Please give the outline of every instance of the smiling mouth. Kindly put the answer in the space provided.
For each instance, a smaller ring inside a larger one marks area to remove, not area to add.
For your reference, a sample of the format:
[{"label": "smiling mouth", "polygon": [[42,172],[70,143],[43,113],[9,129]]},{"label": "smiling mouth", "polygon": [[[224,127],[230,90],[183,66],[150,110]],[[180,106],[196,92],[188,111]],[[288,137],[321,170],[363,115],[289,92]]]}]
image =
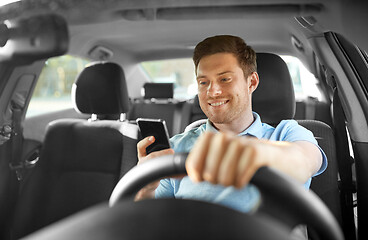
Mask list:
[{"label": "smiling mouth", "polygon": [[227,103],[229,101],[227,100],[225,101],[217,102],[213,103],[209,103],[210,106],[215,107],[221,106]]}]

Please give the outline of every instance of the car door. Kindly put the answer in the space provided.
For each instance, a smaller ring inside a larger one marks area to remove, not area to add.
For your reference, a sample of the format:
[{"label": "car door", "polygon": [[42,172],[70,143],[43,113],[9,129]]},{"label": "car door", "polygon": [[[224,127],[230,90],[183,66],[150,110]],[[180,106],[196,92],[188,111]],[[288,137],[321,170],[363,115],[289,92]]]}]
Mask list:
[{"label": "car door", "polygon": [[68,47],[69,39],[67,27],[65,20],[58,16],[52,15],[44,15],[27,18],[19,18],[15,20],[10,19],[5,23],[1,23],[2,41],[0,51],[0,151],[0,239],[6,239],[7,234],[7,226],[10,221],[13,207],[15,205],[20,185],[21,173],[24,168],[24,163],[22,159],[22,148],[28,146],[28,141],[23,141],[23,121],[32,90],[34,86],[39,73],[44,63],[41,59],[59,55],[65,53]]},{"label": "car door", "polygon": [[[341,188],[342,192],[347,190],[351,193],[355,192],[353,181],[356,172],[357,212],[357,217],[358,239],[368,239],[368,229],[366,228],[368,221],[368,178],[367,174],[368,168],[368,162],[366,157],[368,154],[368,118],[368,68],[367,53],[338,33],[328,32],[321,35],[316,35],[311,38],[311,43],[314,47],[316,55],[323,66],[327,80],[335,92],[334,100],[334,117],[335,133],[337,144],[342,141],[349,140],[352,146],[351,151],[340,163],[340,175],[346,173],[350,176],[352,183],[347,189]],[[348,144],[338,146],[338,149],[344,149],[348,153]],[[337,112],[340,105],[342,110],[341,117],[339,117]],[[336,127],[339,121],[344,125],[338,130]],[[348,139],[338,139],[341,134]],[[345,204],[349,204],[350,200],[345,199]],[[344,215],[345,219],[352,216]],[[347,193],[346,198],[352,198]],[[348,131],[342,134],[341,129],[344,131]],[[344,181],[340,184],[344,186]],[[351,166],[353,167],[350,171]]]}]

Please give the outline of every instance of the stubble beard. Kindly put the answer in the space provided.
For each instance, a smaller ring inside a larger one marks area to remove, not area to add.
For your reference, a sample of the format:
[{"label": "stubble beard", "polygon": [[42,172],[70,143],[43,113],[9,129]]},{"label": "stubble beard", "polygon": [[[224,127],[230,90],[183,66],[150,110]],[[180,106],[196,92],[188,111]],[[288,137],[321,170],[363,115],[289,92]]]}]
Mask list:
[{"label": "stubble beard", "polygon": [[[227,104],[233,104],[233,106],[229,106],[230,110],[224,113],[215,113],[207,110],[206,108],[204,111],[205,114],[212,123],[217,124],[229,124],[231,123],[238,118],[242,116],[246,109],[248,103],[246,102],[241,103],[239,102],[232,102]],[[234,99],[235,98],[231,99],[233,101]]]}]

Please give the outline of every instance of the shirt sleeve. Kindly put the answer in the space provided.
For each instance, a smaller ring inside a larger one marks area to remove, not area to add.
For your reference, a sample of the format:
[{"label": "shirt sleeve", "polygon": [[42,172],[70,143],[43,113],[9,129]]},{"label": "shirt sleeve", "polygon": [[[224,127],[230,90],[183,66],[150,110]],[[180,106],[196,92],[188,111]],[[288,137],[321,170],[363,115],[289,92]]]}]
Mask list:
[{"label": "shirt sleeve", "polygon": [[[312,143],[318,147],[322,155],[322,163],[320,169],[312,176],[316,176],[322,173],[326,170],[328,164],[327,157],[323,150],[320,147],[312,132],[309,130],[300,125],[294,120],[284,120],[280,122],[280,123],[276,128],[275,132],[279,134],[278,138],[280,138],[280,141],[287,141],[291,142],[300,141],[307,141]],[[280,131],[276,131],[278,130],[277,128],[283,129]]]},{"label": "shirt sleeve", "polygon": [[171,183],[170,179],[162,179],[159,185],[155,191],[155,198],[174,198],[174,189]]},{"label": "shirt sleeve", "polygon": [[[191,131],[173,136],[170,140],[171,147],[174,149],[175,153],[189,152],[193,146],[195,141],[200,133],[201,129],[198,130],[196,129],[191,130]],[[175,181],[168,178],[166,179],[162,179],[158,187],[155,191],[155,198],[174,198],[175,196],[175,191],[174,184],[175,186]]]}]

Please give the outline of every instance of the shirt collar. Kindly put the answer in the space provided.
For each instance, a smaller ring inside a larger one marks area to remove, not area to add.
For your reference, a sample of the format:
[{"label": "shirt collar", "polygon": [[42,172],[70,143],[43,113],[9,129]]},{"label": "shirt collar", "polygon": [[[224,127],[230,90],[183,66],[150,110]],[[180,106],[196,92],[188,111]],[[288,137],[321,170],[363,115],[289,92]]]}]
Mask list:
[{"label": "shirt collar", "polygon": [[[237,135],[240,136],[249,135],[255,137],[260,138],[258,139],[262,138],[263,134],[262,128],[263,124],[262,123],[259,115],[255,112],[253,112],[254,121],[253,122],[249,127],[239,134]],[[207,131],[218,132],[218,131],[209,120],[208,118],[206,124],[206,129]]]}]

